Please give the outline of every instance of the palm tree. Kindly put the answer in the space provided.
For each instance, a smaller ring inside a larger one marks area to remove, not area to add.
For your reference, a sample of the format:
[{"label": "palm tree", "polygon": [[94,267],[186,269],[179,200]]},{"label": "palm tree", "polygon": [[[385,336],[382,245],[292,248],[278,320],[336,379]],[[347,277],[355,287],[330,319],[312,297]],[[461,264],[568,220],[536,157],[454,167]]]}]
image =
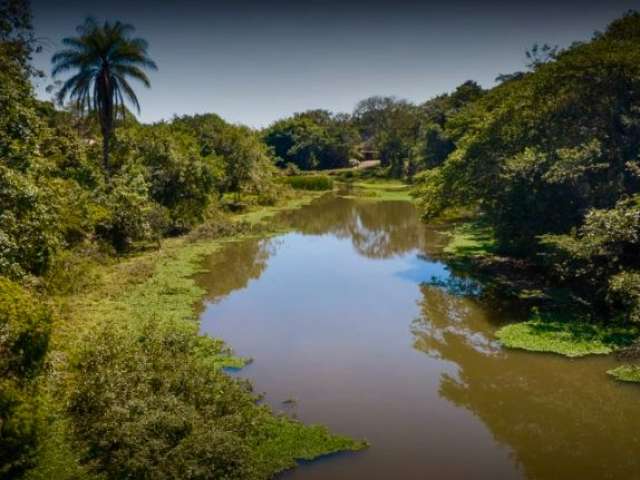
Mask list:
[{"label": "palm tree", "polygon": [[157,69],[156,65],[147,55],[148,44],[144,39],[131,37],[135,30],[133,26],[118,21],[114,23],[106,22],[99,24],[94,18],[87,18],[83,24],[77,27],[78,36],[62,39],[66,48],[56,53],[52,58],[53,76],[65,72],[74,71],[73,75],[64,82],[57,95],[61,103],[67,96],[76,103],[79,111],[95,113],[99,121],[103,138],[103,164],[105,172],[109,176],[109,147],[118,113],[125,115],[125,98],[140,112],[139,100],[127,79],[132,78],[139,81],[148,88],[151,83],[143,69]]}]

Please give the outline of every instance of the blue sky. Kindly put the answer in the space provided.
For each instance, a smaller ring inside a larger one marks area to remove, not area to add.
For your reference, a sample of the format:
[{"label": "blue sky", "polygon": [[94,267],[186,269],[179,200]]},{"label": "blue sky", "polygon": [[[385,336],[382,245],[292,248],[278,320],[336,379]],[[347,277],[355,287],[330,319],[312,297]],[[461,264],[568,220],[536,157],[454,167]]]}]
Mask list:
[{"label": "blue sky", "polygon": [[[175,114],[215,112],[230,121],[260,127],[297,111],[316,108],[350,112],[358,100],[374,94],[394,95],[419,103],[472,78],[488,88],[498,74],[511,72],[523,68],[525,50],[536,42],[565,46],[576,40],[588,40],[595,30],[603,30],[607,23],[638,4],[637,0],[508,2],[500,1],[362,1],[243,0],[227,2],[186,0],[180,1],[114,0],[109,2],[33,0],[34,24],[44,50],[35,57],[35,64],[49,74],[51,56],[65,36],[73,35],[76,27],[88,14],[103,19],[118,19],[134,24],[138,34],[149,41],[151,54],[160,70],[152,73],[152,90],[139,89],[142,108],[141,120],[147,122],[169,119]],[[44,88],[52,81],[48,78],[38,82],[37,91],[41,97],[48,98]]]}]

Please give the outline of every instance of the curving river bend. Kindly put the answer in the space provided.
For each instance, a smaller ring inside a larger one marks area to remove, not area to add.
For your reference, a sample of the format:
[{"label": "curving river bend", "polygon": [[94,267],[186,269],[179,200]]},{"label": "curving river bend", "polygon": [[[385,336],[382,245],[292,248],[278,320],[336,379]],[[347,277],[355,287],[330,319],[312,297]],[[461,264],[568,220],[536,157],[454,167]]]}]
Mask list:
[{"label": "curving river bend", "polygon": [[606,358],[566,359],[556,356],[502,350],[492,336],[499,324],[515,319],[471,297],[455,296],[450,289],[429,284],[468,285],[433,257],[443,240],[436,231],[421,223],[413,206],[407,202],[377,202],[328,196],[278,219],[291,227],[291,233],[271,238],[233,242],[206,260],[210,272],[197,279],[209,291],[200,323],[203,331],[227,341],[238,354],[255,360],[238,374],[249,379],[273,407],[310,423],[323,423],[334,431],[369,440],[372,446],[364,452],[327,457],[281,475],[283,479],[493,479],[640,479],[640,388],[613,382],[604,373],[614,362]]}]

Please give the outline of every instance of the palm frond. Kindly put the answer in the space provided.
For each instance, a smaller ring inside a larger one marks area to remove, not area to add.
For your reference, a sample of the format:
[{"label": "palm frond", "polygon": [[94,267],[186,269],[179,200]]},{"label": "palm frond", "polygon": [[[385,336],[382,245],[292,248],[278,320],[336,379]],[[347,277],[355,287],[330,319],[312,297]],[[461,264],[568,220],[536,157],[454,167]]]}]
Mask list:
[{"label": "palm frond", "polygon": [[61,103],[67,97],[75,101],[80,110],[94,111],[98,114],[101,122],[106,121],[110,123],[119,112],[124,116],[126,102],[131,103],[139,113],[140,104],[137,96],[128,79],[134,79],[140,82],[146,87],[150,87],[150,80],[144,70],[156,70],[157,66],[147,54],[148,44],[143,38],[133,37],[135,29],[132,25],[118,21],[99,23],[95,18],[89,17],[76,29],[78,36],[65,38],[62,42],[65,48],[54,54],[52,58],[52,72],[54,76],[68,72],[75,72],[63,84],[57,96]]},{"label": "palm frond", "polygon": [[135,66],[129,65],[116,65],[112,67],[112,71],[120,77],[131,77],[139,81],[148,88],[150,87],[150,81],[147,75],[139,68]]},{"label": "palm frond", "polygon": [[139,101],[133,89],[125,79],[120,76],[116,76],[117,80],[116,81],[119,87],[127,98],[135,107],[138,113],[140,112],[140,106]]}]

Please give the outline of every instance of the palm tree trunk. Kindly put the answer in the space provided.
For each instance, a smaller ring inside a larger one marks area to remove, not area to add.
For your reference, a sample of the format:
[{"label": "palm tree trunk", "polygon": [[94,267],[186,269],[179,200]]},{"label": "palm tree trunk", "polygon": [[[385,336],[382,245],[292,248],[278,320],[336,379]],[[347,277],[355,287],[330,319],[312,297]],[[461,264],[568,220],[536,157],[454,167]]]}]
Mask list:
[{"label": "palm tree trunk", "polygon": [[109,153],[110,143],[110,139],[111,133],[105,128],[102,133],[103,137],[103,166],[105,174],[108,180],[110,177]]},{"label": "palm tree trunk", "polygon": [[100,101],[99,112],[101,127],[103,138],[103,166],[108,182],[110,179],[110,168],[109,157],[110,141],[113,133],[114,121],[113,97],[114,95],[113,85],[112,85],[108,67],[104,67],[101,76],[98,86]]}]

